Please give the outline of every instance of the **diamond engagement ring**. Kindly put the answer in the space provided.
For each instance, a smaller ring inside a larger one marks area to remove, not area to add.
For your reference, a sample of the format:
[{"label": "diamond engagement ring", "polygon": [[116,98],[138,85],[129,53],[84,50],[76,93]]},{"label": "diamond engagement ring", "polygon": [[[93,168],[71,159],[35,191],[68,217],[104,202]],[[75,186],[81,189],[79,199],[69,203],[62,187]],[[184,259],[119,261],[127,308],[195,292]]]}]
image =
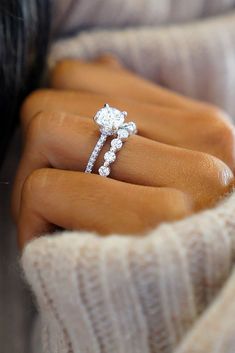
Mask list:
[{"label": "diamond engagement ring", "polygon": [[103,165],[99,169],[99,174],[102,176],[108,176],[110,173],[110,169],[109,165],[115,161],[116,157],[116,152],[121,149],[124,141],[131,135],[137,133],[137,129],[134,122],[125,123],[125,119],[128,114],[119,110],[115,108],[111,107],[107,104],[105,104],[104,107],[99,110],[94,117],[94,120],[100,129],[101,135],[92,152],[85,170],[85,173],[91,173],[98,157],[106,141],[109,136],[113,136],[115,137],[111,142],[111,147],[109,151],[105,153],[104,157],[105,161]]}]

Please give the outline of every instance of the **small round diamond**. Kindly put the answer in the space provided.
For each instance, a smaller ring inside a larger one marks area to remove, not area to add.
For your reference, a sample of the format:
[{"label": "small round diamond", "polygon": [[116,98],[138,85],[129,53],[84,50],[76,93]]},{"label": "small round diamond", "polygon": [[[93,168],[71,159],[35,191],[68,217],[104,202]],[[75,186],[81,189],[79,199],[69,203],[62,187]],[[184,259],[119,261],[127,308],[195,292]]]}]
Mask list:
[{"label": "small round diamond", "polygon": [[110,168],[105,166],[101,166],[98,171],[99,173],[99,175],[106,177],[110,174]]},{"label": "small round diamond", "polygon": [[121,149],[123,144],[121,140],[118,138],[116,138],[112,140],[111,143],[112,148],[116,151],[120,150]]},{"label": "small round diamond", "polygon": [[106,152],[104,156],[104,160],[110,163],[112,163],[116,160],[116,156],[114,152],[113,151],[110,151]]},{"label": "small round diamond", "polygon": [[129,133],[127,129],[119,129],[118,132],[118,137],[121,139],[127,139],[129,135]]},{"label": "small round diamond", "polygon": [[133,135],[131,134],[136,134],[137,132],[137,128],[135,123],[133,122],[128,122],[130,123],[125,123],[123,124],[123,128],[127,130],[129,133],[129,134]]}]

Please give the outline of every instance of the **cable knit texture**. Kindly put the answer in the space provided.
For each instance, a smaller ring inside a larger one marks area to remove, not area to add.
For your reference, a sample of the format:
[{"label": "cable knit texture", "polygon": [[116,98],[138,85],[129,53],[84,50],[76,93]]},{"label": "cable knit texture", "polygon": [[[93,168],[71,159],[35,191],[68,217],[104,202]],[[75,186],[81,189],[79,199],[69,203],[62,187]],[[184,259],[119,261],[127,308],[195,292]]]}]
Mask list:
[{"label": "cable knit texture", "polygon": [[[235,353],[235,273],[233,269],[235,254],[235,194],[231,194],[214,209],[205,211],[179,222],[163,224],[142,238],[136,238],[116,234],[105,238],[82,232],[67,232],[34,240],[25,249],[22,260],[24,271],[37,299],[40,317],[42,352],[47,353]],[[231,113],[235,114],[235,101],[233,95],[235,88],[235,47],[234,43],[235,29],[234,0],[202,0],[193,2],[185,0],[117,0],[113,1],[103,0],[56,1],[57,18],[54,31],[65,33],[79,31],[74,37],[55,43],[50,56],[50,65],[64,57],[75,57],[90,58],[107,51],[117,54],[127,66],[165,86],[188,95],[216,103]],[[114,28],[98,30],[90,28],[81,32],[79,28],[98,26]],[[121,29],[124,25],[131,25],[136,27]],[[40,348],[38,343],[34,348],[38,353]]]}]

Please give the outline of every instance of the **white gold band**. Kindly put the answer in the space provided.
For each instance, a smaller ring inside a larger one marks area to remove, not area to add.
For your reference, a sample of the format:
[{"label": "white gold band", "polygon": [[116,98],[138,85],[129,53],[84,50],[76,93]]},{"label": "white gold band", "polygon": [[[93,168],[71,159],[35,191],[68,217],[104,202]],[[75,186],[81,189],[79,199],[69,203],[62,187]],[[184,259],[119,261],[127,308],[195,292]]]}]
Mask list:
[{"label": "white gold band", "polygon": [[123,148],[123,143],[129,136],[129,135],[128,131],[124,129],[120,129],[117,134],[117,137],[112,140],[111,142],[111,146],[108,152],[105,153],[104,157],[104,161],[103,165],[99,168],[98,173],[99,171],[99,175],[106,177],[109,176],[109,175],[111,171],[110,166],[116,159],[116,153],[121,150],[122,146]]},{"label": "white gold band", "polygon": [[100,152],[102,149],[107,139],[108,135],[104,133],[101,133],[100,137],[95,146],[95,147],[92,152],[88,161],[88,163],[85,170],[85,173],[92,173],[93,168],[98,157]]}]

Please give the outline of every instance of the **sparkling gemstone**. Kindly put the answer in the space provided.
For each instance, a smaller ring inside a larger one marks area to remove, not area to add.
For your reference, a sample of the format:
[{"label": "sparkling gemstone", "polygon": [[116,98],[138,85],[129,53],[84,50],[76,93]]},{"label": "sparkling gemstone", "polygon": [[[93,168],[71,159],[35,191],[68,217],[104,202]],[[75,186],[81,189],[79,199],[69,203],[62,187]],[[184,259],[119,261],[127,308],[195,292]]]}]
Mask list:
[{"label": "sparkling gemstone", "polygon": [[115,153],[111,151],[107,151],[109,152],[106,152],[104,156],[104,160],[110,163],[114,162],[116,158],[116,157]]},{"label": "sparkling gemstone", "polygon": [[103,131],[111,134],[116,132],[123,124],[125,119],[125,114],[117,109],[106,105],[104,107],[97,112],[94,118],[95,122],[99,125],[102,130]]},{"label": "sparkling gemstone", "polygon": [[112,148],[116,151],[120,150],[121,149],[123,144],[121,140],[118,138],[116,138],[112,140],[111,143]]},{"label": "sparkling gemstone", "polygon": [[134,122],[130,122],[128,123],[124,123],[122,127],[128,131],[130,135],[131,134],[132,136],[132,134],[136,134],[137,132],[137,128],[135,123]]},{"label": "sparkling gemstone", "polygon": [[110,174],[110,168],[105,166],[101,166],[98,171],[99,173],[99,175],[106,177]]},{"label": "sparkling gemstone", "polygon": [[121,139],[127,139],[129,135],[129,133],[127,129],[122,129],[122,128],[118,130],[118,137]]}]

